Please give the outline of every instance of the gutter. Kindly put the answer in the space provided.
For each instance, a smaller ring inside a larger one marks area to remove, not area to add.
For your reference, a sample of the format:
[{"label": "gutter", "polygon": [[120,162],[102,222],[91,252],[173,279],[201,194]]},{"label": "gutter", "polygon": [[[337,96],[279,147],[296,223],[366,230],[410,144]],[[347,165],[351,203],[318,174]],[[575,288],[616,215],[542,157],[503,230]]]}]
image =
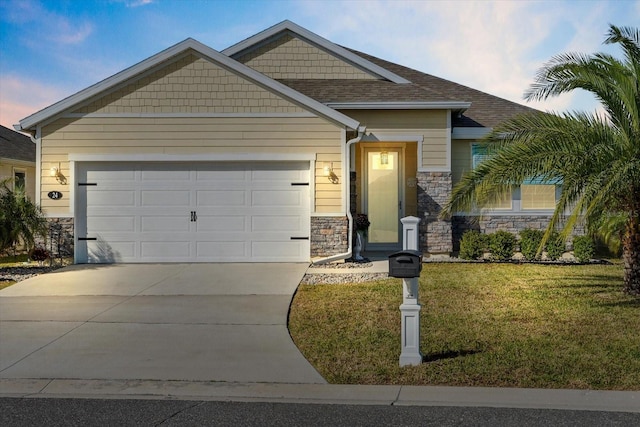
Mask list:
[{"label": "gutter", "polygon": [[[352,257],[353,231],[353,218],[350,211],[350,182],[345,179],[344,198],[345,207],[347,207],[346,211],[346,215],[348,219],[348,248],[347,252],[333,255],[312,261],[312,265],[329,263],[335,261],[346,259]],[[343,165],[345,165],[344,170],[350,170],[350,146],[361,141],[364,135],[367,126],[358,126],[358,136],[348,141],[347,140],[343,156]]]}]

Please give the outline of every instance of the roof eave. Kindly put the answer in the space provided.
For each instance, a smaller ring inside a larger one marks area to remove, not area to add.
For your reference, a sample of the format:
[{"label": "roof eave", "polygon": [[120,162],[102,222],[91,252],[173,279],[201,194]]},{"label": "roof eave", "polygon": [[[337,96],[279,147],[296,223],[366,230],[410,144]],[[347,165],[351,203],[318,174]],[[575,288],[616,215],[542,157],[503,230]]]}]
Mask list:
[{"label": "roof eave", "polygon": [[289,31],[326,50],[382,78],[398,84],[410,84],[410,81],[376,64],[361,57],[338,45],[288,20],[284,21],[221,51],[221,53],[231,57],[254,46],[254,45],[259,44],[284,31]]},{"label": "roof eave", "polygon": [[349,110],[436,110],[440,110],[465,111],[471,106],[471,102],[449,101],[437,101],[433,102],[336,102],[326,103],[327,106],[334,109]]}]

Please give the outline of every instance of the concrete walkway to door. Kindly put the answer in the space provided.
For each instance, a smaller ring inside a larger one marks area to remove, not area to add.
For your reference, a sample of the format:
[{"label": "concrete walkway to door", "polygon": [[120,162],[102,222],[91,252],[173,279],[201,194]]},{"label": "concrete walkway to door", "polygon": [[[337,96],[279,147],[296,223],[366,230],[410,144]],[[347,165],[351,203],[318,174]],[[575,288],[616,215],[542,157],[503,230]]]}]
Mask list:
[{"label": "concrete walkway to door", "polygon": [[302,264],[117,264],[113,265],[76,265],[30,279],[0,291],[0,379],[182,380],[191,381],[298,383],[326,383],[301,354],[292,341],[287,330],[287,315],[292,296],[309,265]]}]

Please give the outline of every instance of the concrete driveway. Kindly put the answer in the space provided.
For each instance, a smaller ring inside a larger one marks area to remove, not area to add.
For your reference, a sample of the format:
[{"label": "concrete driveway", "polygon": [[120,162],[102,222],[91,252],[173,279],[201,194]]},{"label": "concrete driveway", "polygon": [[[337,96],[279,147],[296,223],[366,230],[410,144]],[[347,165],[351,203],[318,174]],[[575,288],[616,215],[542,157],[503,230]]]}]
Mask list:
[{"label": "concrete driveway", "polygon": [[287,314],[292,297],[307,268],[306,264],[119,264],[115,265],[76,265],[30,279],[0,291],[0,378],[9,379],[19,378],[86,379],[117,380],[121,379],[297,383],[326,383],[292,343],[287,328]]}]

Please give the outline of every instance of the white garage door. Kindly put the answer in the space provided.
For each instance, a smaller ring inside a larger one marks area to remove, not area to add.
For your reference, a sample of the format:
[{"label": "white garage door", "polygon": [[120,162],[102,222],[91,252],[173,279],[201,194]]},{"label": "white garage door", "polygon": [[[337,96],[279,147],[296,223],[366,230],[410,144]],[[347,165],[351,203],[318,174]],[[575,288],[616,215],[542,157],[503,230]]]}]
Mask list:
[{"label": "white garage door", "polygon": [[308,162],[208,163],[96,163],[81,163],[76,180],[77,200],[77,261],[93,263],[118,262],[292,262],[308,261],[310,252],[309,247],[310,199]]}]

